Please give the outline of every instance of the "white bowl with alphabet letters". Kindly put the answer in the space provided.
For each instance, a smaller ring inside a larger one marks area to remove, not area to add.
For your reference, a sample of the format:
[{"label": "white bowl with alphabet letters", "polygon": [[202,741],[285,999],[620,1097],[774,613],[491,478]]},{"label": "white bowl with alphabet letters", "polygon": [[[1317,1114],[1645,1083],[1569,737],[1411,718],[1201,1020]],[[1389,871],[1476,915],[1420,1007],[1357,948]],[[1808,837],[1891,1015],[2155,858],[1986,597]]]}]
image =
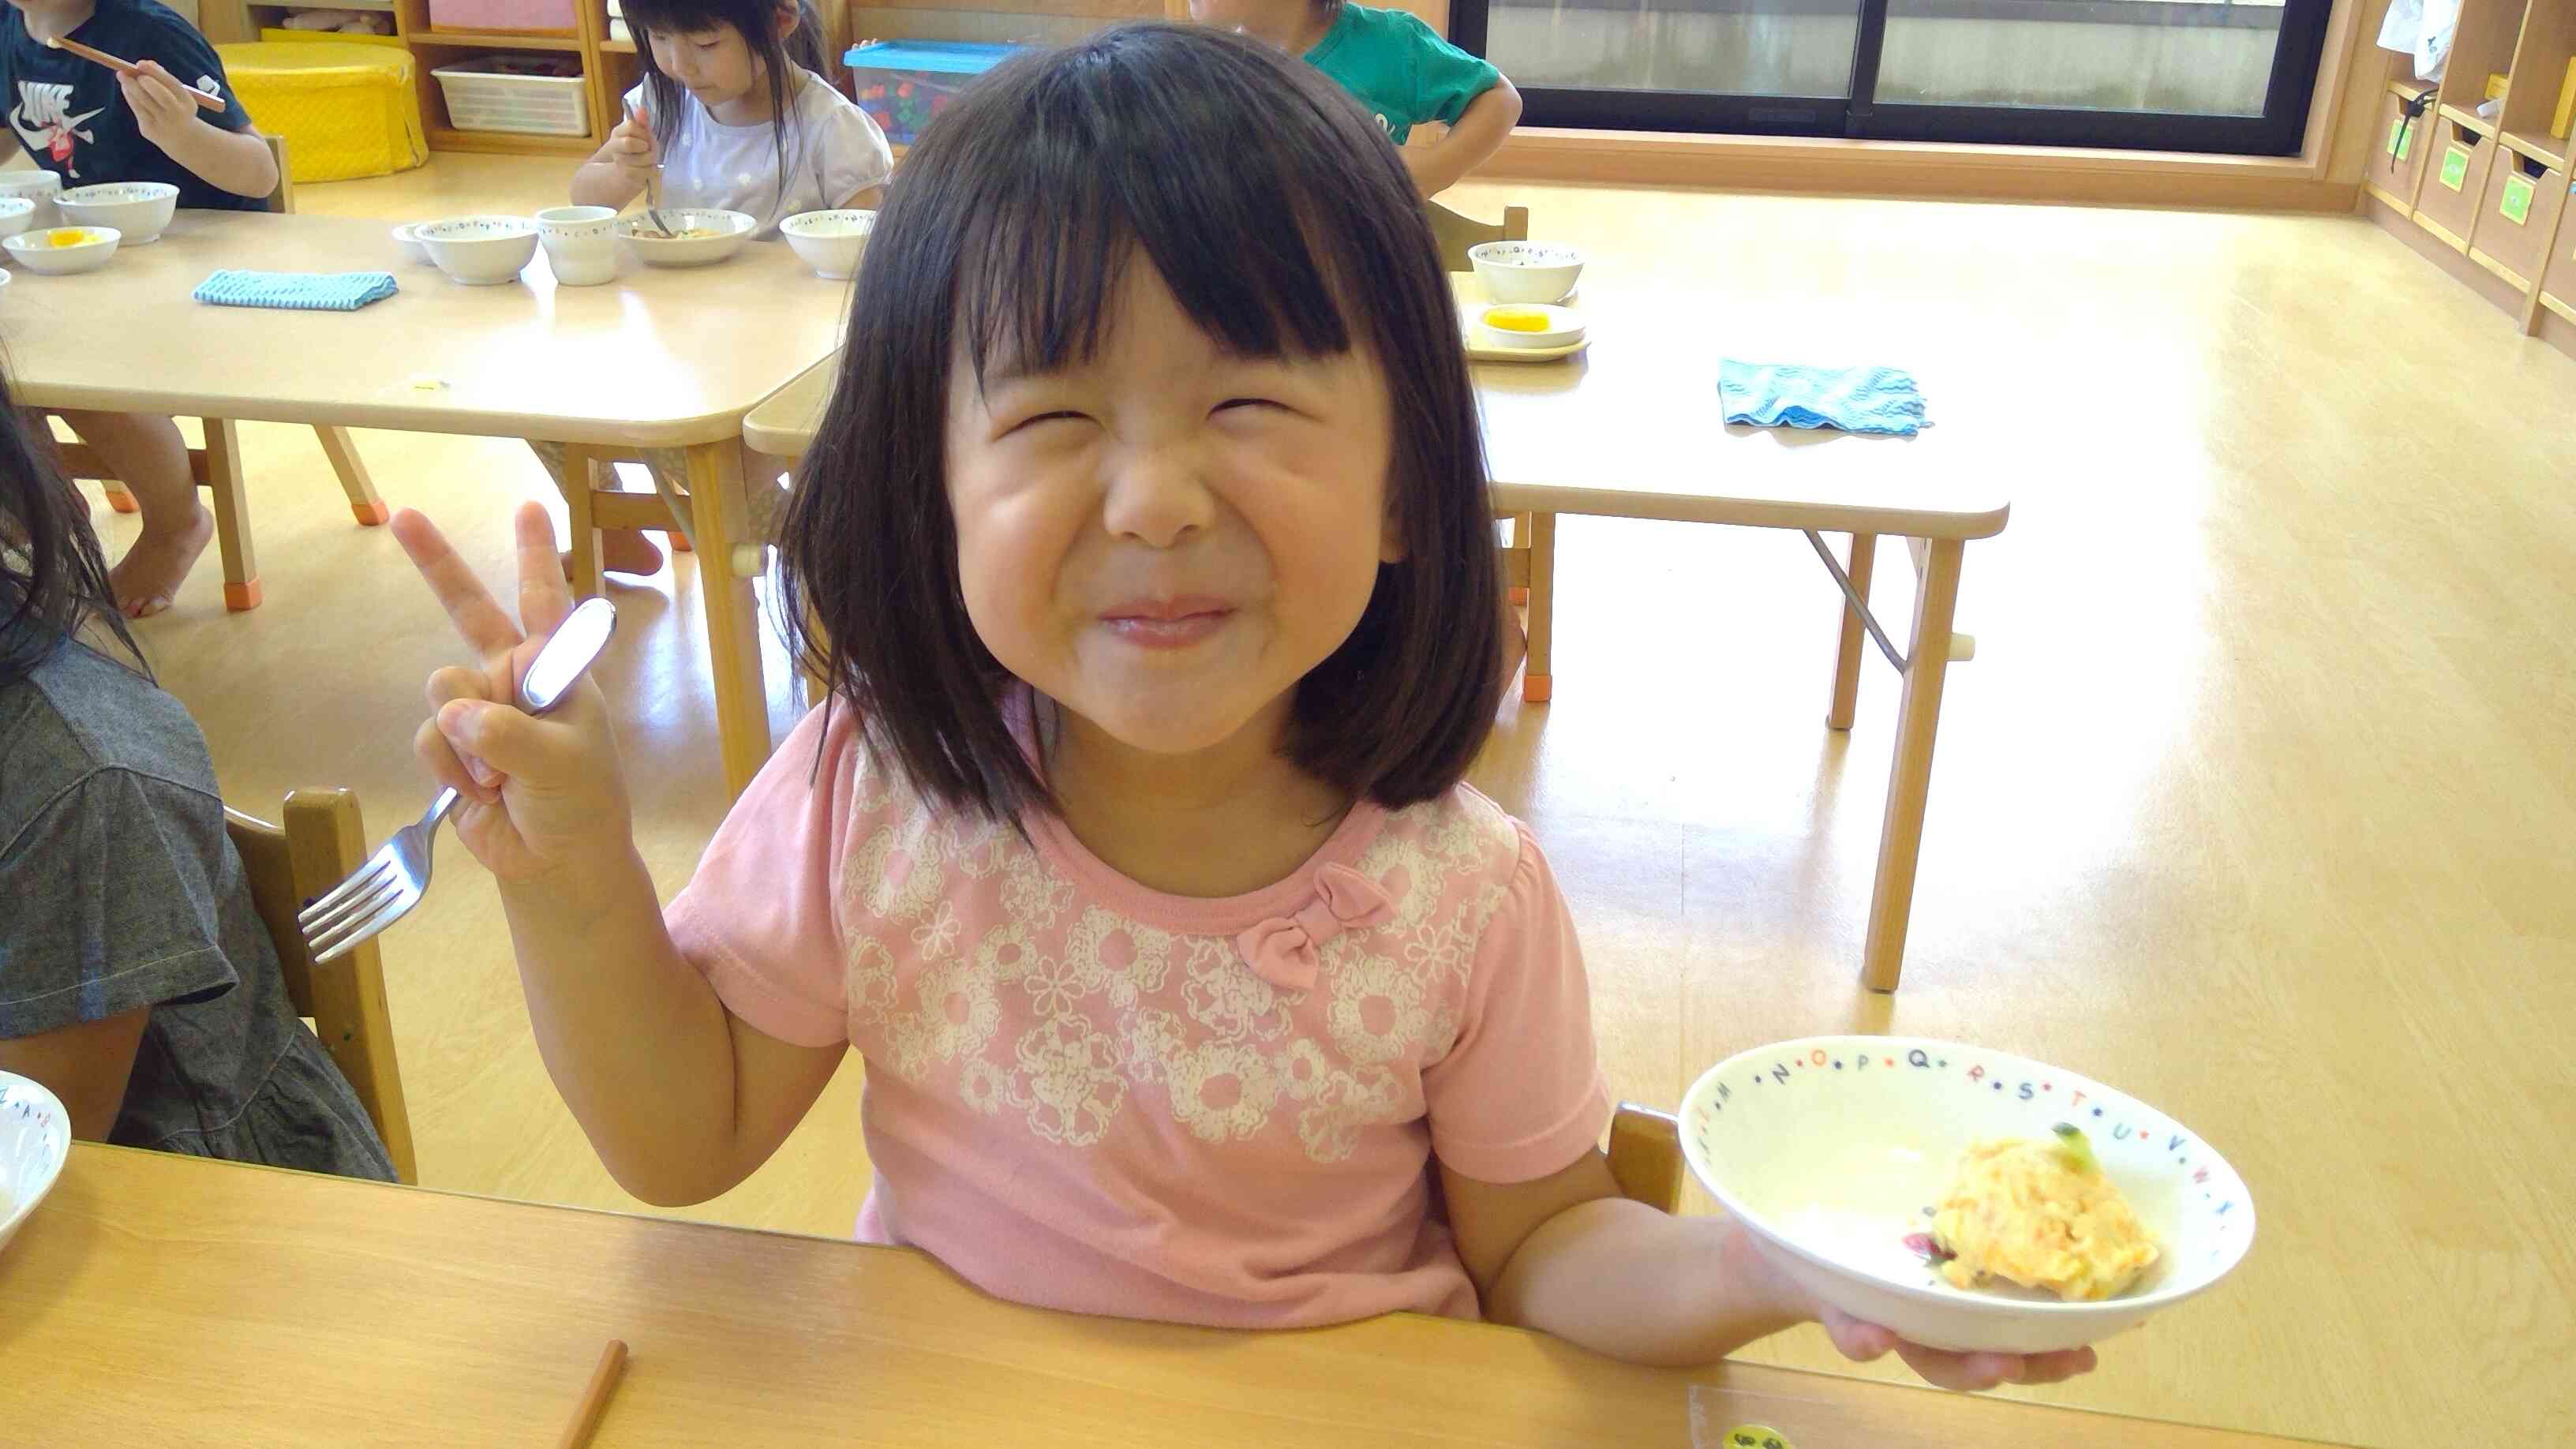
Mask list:
[{"label": "white bowl with alphabet letters", "polygon": [[[2096,1343],[2214,1285],[2243,1259],[2255,1231],[2254,1208],[2243,1180],[2219,1153],[2173,1118],[2115,1089],[2059,1067],[1975,1046],[1918,1038],[1822,1035],[1756,1048],[1714,1066],[1685,1094],[1680,1115],[1684,1157],[1697,1177],[1788,1277],[1827,1304],[1919,1343],[1955,1351],[2042,1352]],[[2061,1122],[2081,1127],[2101,1164],[2161,1248],[2160,1260],[2127,1292],[2105,1300],[2069,1302],[2012,1287],[1952,1287],[1925,1254],[1932,1214],[1970,1144],[1997,1138],[2046,1139]]]}]

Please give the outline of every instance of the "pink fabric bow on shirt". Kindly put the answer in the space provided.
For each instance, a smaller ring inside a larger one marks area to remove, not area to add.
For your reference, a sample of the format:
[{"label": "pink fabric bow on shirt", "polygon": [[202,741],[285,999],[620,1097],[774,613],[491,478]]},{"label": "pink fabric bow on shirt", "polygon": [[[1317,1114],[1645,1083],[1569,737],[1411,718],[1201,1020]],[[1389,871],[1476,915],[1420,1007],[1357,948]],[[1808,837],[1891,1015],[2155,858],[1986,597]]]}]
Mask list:
[{"label": "pink fabric bow on shirt", "polygon": [[1339,864],[1324,866],[1317,874],[1317,898],[1289,917],[1268,919],[1240,933],[1235,941],[1248,966],[1262,979],[1283,990],[1306,991],[1314,986],[1319,968],[1319,947],[1344,931],[1377,927],[1394,918],[1394,903],[1382,888],[1354,869]]}]

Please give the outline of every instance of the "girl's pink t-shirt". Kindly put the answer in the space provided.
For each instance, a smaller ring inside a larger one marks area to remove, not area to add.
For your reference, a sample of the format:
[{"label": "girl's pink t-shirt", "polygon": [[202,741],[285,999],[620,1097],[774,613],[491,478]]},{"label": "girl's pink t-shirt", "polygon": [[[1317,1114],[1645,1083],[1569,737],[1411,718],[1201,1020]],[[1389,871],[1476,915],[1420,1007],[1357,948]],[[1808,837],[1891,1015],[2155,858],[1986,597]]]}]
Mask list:
[{"label": "girl's pink t-shirt", "polygon": [[855,1045],[868,1067],[861,1115],[875,1181],[857,1224],[862,1240],[920,1247],[992,1294],[1053,1309],[1240,1327],[1306,1327],[1406,1309],[1473,1318],[1479,1303],[1436,1204],[1432,1159],[1469,1178],[1509,1185],[1560,1172],[1596,1145],[1609,1113],[1576,934],[1555,880],[1526,828],[1470,787],[1394,813],[1362,803],[1302,868],[1270,888],[1231,899],[1178,898],[1143,888],[1098,861],[1052,816],[1031,817],[1028,833],[924,804],[895,772],[875,767],[846,707],[808,715],[739,800],[667,917],[676,941],[733,1012],[770,1037],[805,1046]]}]

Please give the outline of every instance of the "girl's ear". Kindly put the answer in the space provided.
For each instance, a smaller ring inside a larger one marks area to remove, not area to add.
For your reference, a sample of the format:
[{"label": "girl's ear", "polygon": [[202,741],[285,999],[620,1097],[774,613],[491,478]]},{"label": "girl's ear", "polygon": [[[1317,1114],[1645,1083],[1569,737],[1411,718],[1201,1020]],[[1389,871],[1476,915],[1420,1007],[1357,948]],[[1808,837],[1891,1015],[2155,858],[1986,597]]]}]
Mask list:
[{"label": "girl's ear", "polygon": [[1390,565],[1404,562],[1410,557],[1404,536],[1403,521],[1391,488],[1382,525],[1380,552],[1381,563]]}]

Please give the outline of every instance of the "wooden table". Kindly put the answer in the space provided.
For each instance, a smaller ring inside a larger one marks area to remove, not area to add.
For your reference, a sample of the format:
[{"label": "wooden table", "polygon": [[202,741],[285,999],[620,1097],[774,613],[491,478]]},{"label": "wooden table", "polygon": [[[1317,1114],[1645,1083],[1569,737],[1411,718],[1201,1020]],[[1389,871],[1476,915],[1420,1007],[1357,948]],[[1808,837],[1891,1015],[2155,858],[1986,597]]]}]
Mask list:
[{"label": "wooden table", "polygon": [[542,1445],[568,1418],[605,1340],[624,1338],[634,1356],[595,1442],[603,1449],[650,1445],[1266,1446],[1547,1445],[1692,1446],[1695,1408],[1712,1436],[1742,1421],[1769,1423],[1802,1449],[2068,1449],[2248,1449],[2287,1441],[1741,1364],[1689,1374],[1631,1368],[1519,1330],[1404,1315],[1314,1332],[1246,1334],[1048,1313],[986,1298],[922,1255],[843,1242],[481,1199],[79,1144],[60,1182],[0,1260],[0,1438],[16,1444],[286,1445]]},{"label": "wooden table", "polygon": [[[743,515],[738,441],[746,411],[834,350],[845,315],[845,283],[821,281],[782,244],[751,244],[721,266],[681,271],[646,268],[626,257],[614,285],[558,288],[541,251],[515,285],[460,287],[433,269],[404,264],[380,222],[323,216],[182,212],[159,243],[123,250],[103,271],[73,278],[20,275],[0,295],[0,322],[21,402],[37,407],[99,409],[208,417],[211,429],[246,420],[537,439],[624,449],[655,446],[687,449],[725,769],[737,791],[769,753],[752,582],[727,568]],[[300,273],[393,269],[403,291],[353,314],[205,307],[190,300],[194,287],[225,266]],[[216,496],[226,579],[256,597],[257,568],[237,489]],[[446,519],[451,528],[502,527],[502,520]],[[436,510],[428,479],[411,492]]]},{"label": "wooden table", "polygon": [[[1994,435],[1973,420],[1906,440],[1724,427],[1715,380],[1724,345],[1724,293],[1660,287],[1626,291],[1588,281],[1573,303],[1585,317],[1592,346],[1579,358],[1548,364],[1482,364],[1471,369],[1482,407],[1495,508],[1528,518],[1512,574],[1528,585],[1526,698],[1543,701],[1551,693],[1555,518],[1566,513],[1801,530],[1808,535],[1845,592],[1827,725],[1847,730],[1854,720],[1860,664],[1872,641],[1902,675],[1903,689],[1863,959],[1863,980],[1875,990],[1894,990],[1900,978],[1946,666],[1967,642],[1952,629],[1965,543],[2001,533],[2010,509]],[[828,399],[837,364],[827,360],[745,417],[749,445],[782,458],[803,454]],[[1924,540],[1909,644],[1902,652],[1866,607],[1879,535]],[[1846,559],[1835,561],[1819,536],[1827,531],[1851,535]],[[1473,278],[1455,278],[1462,309],[1483,305]]]}]

